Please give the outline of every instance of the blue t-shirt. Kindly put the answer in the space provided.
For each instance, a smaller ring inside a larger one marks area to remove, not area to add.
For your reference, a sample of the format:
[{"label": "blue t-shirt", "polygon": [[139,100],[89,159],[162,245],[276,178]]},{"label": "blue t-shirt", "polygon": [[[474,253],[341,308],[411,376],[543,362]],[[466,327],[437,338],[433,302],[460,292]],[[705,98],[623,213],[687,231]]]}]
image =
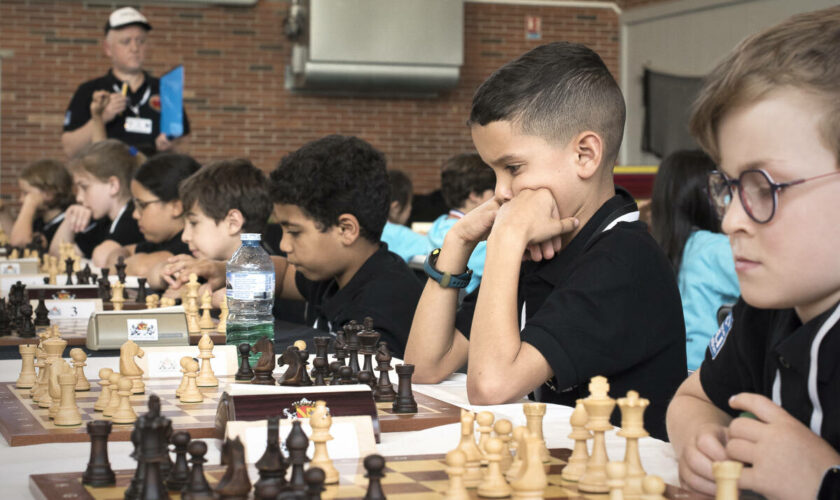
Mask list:
[{"label": "blue t-shirt", "polygon": [[409,262],[411,258],[417,255],[427,255],[433,248],[426,237],[413,231],[405,226],[386,222],[380,239],[387,244],[390,251],[402,257],[404,261]]},{"label": "blue t-shirt", "polygon": [[718,329],[717,318],[717,311],[723,304],[735,304],[740,294],[739,285],[735,271],[733,255],[726,235],[698,229],[688,239],[685,246],[678,276],[678,284],[681,296],[686,329],[687,355],[687,366],[689,370],[696,370],[704,359],[707,346]]},{"label": "blue t-shirt", "polygon": [[[483,272],[484,264],[486,256],[486,241],[481,241],[476,247],[470,257],[467,265],[473,272],[471,280],[465,290],[467,294],[471,293],[479,286]],[[433,224],[427,235],[430,242],[433,249],[442,247],[445,235],[454,225],[460,219],[444,214],[437,218]]]}]

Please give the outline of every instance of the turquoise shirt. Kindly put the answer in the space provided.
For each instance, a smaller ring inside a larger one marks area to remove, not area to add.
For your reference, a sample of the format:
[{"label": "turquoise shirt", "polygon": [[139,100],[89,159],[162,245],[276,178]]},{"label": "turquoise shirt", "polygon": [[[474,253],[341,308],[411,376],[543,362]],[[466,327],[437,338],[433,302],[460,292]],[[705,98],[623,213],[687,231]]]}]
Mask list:
[{"label": "turquoise shirt", "polygon": [[386,222],[380,240],[388,244],[388,250],[395,253],[401,257],[407,262],[415,255],[426,255],[430,253],[433,248],[426,237],[420,234],[414,232],[406,226]]},{"label": "turquoise shirt", "polygon": [[734,304],[740,295],[740,291],[730,244],[726,235],[702,230],[697,230],[691,234],[685,246],[678,276],[678,284],[682,301],[686,330],[687,352],[687,368],[693,372],[700,366],[704,358],[707,346],[718,329],[717,318],[717,311],[723,304]]},{"label": "turquoise shirt", "polygon": [[[473,272],[471,280],[465,290],[468,295],[479,286],[483,272],[484,264],[486,256],[486,241],[481,241],[476,247],[469,259],[467,265]],[[459,219],[445,214],[437,218],[434,222],[427,235],[433,249],[442,247],[444,238],[446,234],[454,225]]]}]

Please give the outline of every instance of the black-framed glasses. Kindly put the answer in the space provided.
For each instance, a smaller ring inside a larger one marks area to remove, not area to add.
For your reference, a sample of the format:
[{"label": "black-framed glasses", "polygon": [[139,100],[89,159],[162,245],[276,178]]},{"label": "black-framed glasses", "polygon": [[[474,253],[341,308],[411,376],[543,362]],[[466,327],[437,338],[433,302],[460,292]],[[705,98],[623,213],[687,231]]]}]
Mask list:
[{"label": "black-framed glasses", "polygon": [[164,201],[159,199],[155,200],[144,201],[135,198],[134,201],[135,206],[137,207],[140,212],[142,212],[150,205],[156,203],[160,203]]},{"label": "black-framed glasses", "polygon": [[774,182],[771,176],[764,169],[750,169],[742,172],[736,180],[728,177],[721,171],[711,171],[708,178],[708,192],[710,200],[722,219],[733,198],[733,188],[737,188],[740,201],[746,213],[751,219],[760,224],[768,223],[774,216],[779,204],[779,192],[786,188],[833,175],[840,174],[840,170],[807,178],[781,183]]}]

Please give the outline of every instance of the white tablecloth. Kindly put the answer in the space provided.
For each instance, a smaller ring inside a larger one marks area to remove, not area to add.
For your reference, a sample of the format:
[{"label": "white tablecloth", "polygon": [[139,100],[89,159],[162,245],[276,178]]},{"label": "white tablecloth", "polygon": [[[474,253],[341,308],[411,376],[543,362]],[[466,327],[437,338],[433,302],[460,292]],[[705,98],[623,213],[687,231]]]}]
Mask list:
[{"label": "white tablecloth", "polygon": [[[3,486],[1,497],[19,499],[34,498],[29,491],[29,475],[34,474],[84,471],[89,457],[90,449],[89,443],[60,443],[15,447],[10,447],[3,439],[0,443],[0,482]],[[382,434],[377,449],[383,456],[443,453],[455,448],[460,438],[460,424],[451,424],[420,431]],[[521,404],[482,406],[469,405],[466,394],[466,375],[454,374],[448,380],[436,385],[414,385],[414,390],[461,407],[476,411],[489,410],[498,418],[508,418],[515,425],[526,425]],[[639,445],[643,466],[648,473],[661,476],[667,483],[678,484],[677,465],[672,447],[667,443],[651,438],[643,438]],[[569,420],[572,408],[549,404],[543,427],[548,448],[572,448],[573,442],[566,437],[571,431]],[[129,442],[109,442],[109,456],[113,469],[134,469],[137,463],[129,456],[133,448]],[[606,439],[608,454],[611,460],[622,460],[624,455],[625,440],[615,435],[614,431],[608,433]],[[88,358],[86,372],[93,383],[100,368],[118,366],[118,358]],[[0,381],[13,381],[17,379],[21,366],[20,361],[0,361]],[[207,457],[211,465],[219,463],[218,441],[209,439]]]}]

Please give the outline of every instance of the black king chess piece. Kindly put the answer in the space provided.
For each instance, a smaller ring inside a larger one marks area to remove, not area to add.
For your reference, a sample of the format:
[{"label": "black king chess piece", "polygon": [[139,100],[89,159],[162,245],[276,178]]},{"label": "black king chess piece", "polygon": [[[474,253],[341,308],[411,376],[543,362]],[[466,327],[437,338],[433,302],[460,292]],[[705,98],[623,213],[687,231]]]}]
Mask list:
[{"label": "black king chess piece", "polygon": [[66,286],[73,286],[73,274],[74,260],[72,257],[68,257],[65,261],[65,271],[67,275]]}]

